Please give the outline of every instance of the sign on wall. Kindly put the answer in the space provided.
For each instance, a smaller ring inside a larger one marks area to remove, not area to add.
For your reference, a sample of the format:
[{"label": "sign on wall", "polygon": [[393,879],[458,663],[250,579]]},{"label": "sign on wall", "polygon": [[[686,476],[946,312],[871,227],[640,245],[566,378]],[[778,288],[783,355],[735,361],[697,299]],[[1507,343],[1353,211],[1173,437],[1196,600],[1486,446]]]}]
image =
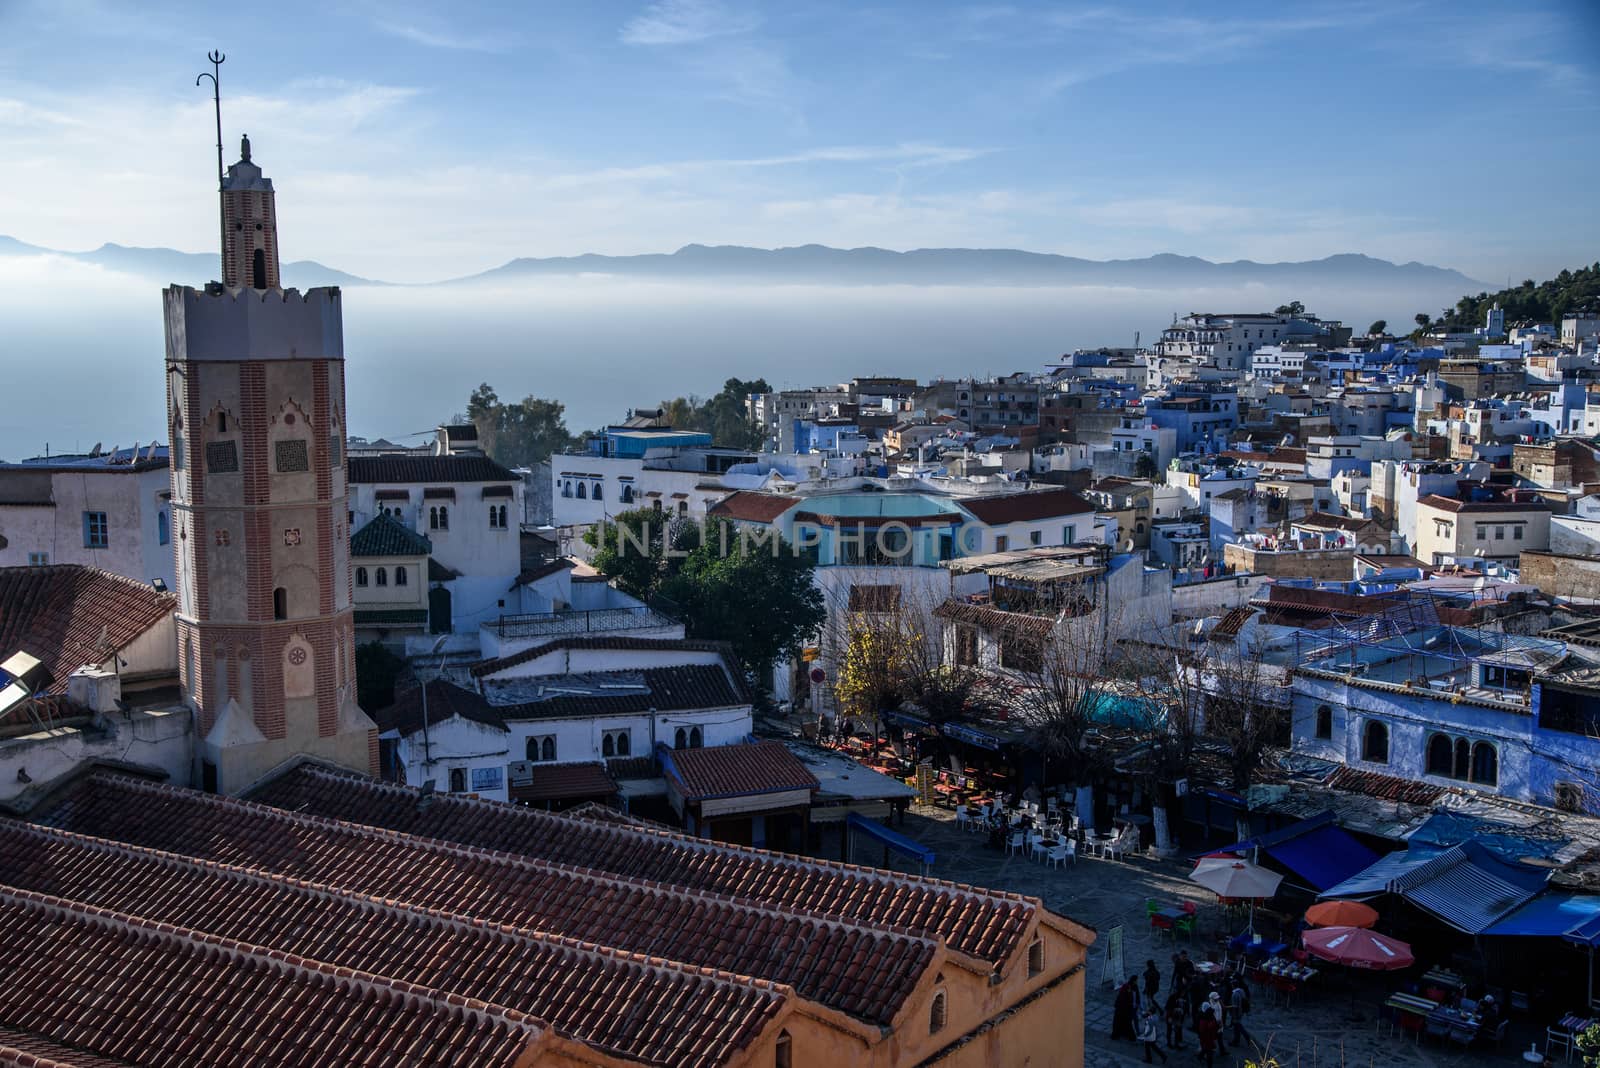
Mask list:
[{"label": "sign on wall", "polygon": [[496,791],[503,787],[503,775],[504,769],[500,767],[471,768],[471,792],[478,792]]}]

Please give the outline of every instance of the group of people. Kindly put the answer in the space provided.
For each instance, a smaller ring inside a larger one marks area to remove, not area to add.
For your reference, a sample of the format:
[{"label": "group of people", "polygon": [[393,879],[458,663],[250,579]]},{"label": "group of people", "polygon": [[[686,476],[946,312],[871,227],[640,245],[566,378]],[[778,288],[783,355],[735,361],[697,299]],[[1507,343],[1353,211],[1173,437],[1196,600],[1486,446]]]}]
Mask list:
[{"label": "group of people", "polygon": [[[1172,970],[1165,999],[1161,1000],[1162,976],[1154,961],[1150,959],[1141,975],[1129,977],[1117,990],[1113,1008],[1112,1038],[1142,1042],[1146,1064],[1158,1057],[1164,1065],[1168,1060],[1167,1050],[1185,1050],[1184,1031],[1186,1026],[1195,1033],[1198,1057],[1211,1068],[1217,1053],[1227,1054],[1228,1044],[1224,1037],[1224,1025],[1231,1026],[1231,1044],[1239,1047],[1252,1040],[1243,1020],[1250,1010],[1250,995],[1242,975],[1220,975],[1215,982],[1201,978],[1186,949],[1172,955]],[[1165,1049],[1160,1041],[1164,1030]]]}]

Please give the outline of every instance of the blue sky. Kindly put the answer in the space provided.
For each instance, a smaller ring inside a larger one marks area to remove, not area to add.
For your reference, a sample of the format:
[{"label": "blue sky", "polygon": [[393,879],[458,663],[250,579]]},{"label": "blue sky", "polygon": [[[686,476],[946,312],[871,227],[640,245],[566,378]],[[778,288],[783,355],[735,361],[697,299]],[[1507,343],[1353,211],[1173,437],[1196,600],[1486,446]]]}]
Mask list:
[{"label": "blue sky", "polygon": [[640,2],[429,4],[351,0],[218,5],[0,0],[0,234],[73,250],[106,242],[212,248],[214,147],[208,92],[193,85],[208,48],[224,49],[224,133],[231,162],[244,131],[279,190],[284,253],[387,279],[423,280],[483,270],[514,256],[665,251],[693,241],[758,245],[1013,246],[1107,259],[1173,251],[1213,258],[1304,259],[1345,251],[1449,265],[1488,282],[1539,275],[1600,258],[1600,216],[1592,192],[1600,156],[1599,5],[1583,0],[1499,4],[1446,2],[1029,4]]}]

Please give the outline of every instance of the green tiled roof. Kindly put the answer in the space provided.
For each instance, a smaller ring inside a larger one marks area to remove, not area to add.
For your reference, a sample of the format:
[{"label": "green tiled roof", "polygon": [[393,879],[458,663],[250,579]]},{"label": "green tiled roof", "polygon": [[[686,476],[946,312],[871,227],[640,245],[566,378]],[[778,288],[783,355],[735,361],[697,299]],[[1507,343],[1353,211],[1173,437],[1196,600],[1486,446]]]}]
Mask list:
[{"label": "green tiled roof", "polygon": [[356,609],[353,614],[355,623],[378,625],[422,624],[427,622],[428,612],[424,609]]},{"label": "green tiled roof", "polygon": [[379,515],[353,534],[351,540],[351,556],[358,557],[425,556],[431,554],[431,542],[427,538],[408,529],[393,517],[385,513]]}]

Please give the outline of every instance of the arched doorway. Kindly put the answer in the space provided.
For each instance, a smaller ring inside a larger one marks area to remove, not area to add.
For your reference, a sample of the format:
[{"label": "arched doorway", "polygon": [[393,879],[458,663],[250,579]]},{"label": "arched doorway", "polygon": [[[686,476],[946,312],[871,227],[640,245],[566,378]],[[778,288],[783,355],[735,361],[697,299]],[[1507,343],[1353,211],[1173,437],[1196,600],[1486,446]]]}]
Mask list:
[{"label": "arched doorway", "polygon": [[450,591],[442,586],[434,586],[429,592],[429,616],[430,632],[436,634],[450,633],[452,628],[452,600]]}]

